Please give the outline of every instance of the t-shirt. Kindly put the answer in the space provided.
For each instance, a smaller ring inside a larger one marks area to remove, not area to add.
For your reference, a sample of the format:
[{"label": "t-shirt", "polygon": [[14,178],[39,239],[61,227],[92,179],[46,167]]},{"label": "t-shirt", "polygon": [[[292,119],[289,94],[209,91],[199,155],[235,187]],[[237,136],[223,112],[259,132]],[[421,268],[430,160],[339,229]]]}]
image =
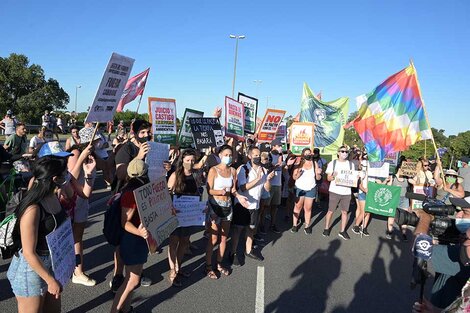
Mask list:
[{"label": "t-shirt", "polygon": [[6,119],[6,118],[2,120],[1,123],[4,123],[5,131],[5,135],[8,136],[15,133],[16,129],[16,124],[14,119]]},{"label": "t-shirt", "polygon": [[121,164],[127,164],[129,163],[138,155],[139,149],[134,143],[129,141],[129,142],[125,144],[120,148],[115,157],[115,163],[116,165]]},{"label": "t-shirt", "polygon": [[45,140],[42,138],[37,137],[39,136],[35,136],[30,140],[29,147],[34,149],[40,145],[41,143],[45,143]]},{"label": "t-shirt", "polygon": [[281,186],[282,184],[282,165],[279,161],[280,157],[282,162],[282,155],[278,154],[279,155],[272,154],[272,164],[275,165],[279,164],[281,165],[277,167],[274,172],[275,174],[271,181],[271,186]]},{"label": "t-shirt", "polygon": [[[249,203],[248,210],[255,210],[259,209],[259,205],[261,197],[261,194],[267,179],[267,175],[262,167],[260,167],[256,170],[263,171],[264,173],[261,180],[254,186],[250,189],[245,191],[238,190],[240,194],[246,197]],[[237,178],[237,183],[238,187],[247,183],[255,180],[257,176],[255,168],[254,170],[249,162],[245,166],[240,166],[238,171]],[[247,180],[246,173],[245,167],[249,172],[248,178]],[[238,202],[238,198],[236,201]]]},{"label": "t-shirt", "polygon": [[[334,171],[338,172],[342,170],[355,170],[355,165],[347,161],[342,162],[338,160],[335,161],[332,161],[327,164],[326,174],[333,174],[333,163],[336,163]],[[339,186],[337,186],[334,180],[330,182],[329,191],[330,192],[340,195],[350,195],[351,193],[351,187]]]},{"label": "t-shirt", "polygon": [[11,153],[13,155],[21,155],[25,153],[28,146],[26,136],[21,137],[16,134],[16,133],[11,135],[5,140],[5,145],[9,146],[8,147],[7,151]]},{"label": "t-shirt", "polygon": [[463,167],[458,170],[458,174],[463,177],[464,180],[462,184],[465,191],[470,191],[470,167]]},{"label": "t-shirt", "polygon": [[[123,193],[120,199],[121,207],[122,208],[133,209],[137,210],[137,206],[135,198],[133,192],[129,191]],[[136,227],[140,227],[141,221],[138,212],[134,212],[134,213],[130,222]]]}]

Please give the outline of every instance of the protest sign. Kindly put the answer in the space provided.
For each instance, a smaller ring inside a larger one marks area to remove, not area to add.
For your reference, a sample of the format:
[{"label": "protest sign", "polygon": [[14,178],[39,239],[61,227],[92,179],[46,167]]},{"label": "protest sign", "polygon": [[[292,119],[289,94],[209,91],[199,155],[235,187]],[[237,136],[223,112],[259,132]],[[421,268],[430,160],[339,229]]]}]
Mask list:
[{"label": "protest sign", "polygon": [[270,142],[276,138],[277,129],[282,122],[284,116],[287,111],[281,110],[271,109],[267,109],[267,110],[263,119],[260,127],[258,130],[258,142],[262,143],[265,142]]},{"label": "protest sign", "polygon": [[245,120],[244,115],[244,105],[240,103],[229,97],[225,97],[225,135],[236,139],[240,141],[244,141],[244,124]]},{"label": "protest sign", "polygon": [[152,124],[152,128],[154,136],[154,141],[162,143],[172,144],[176,144],[176,134],[177,130],[176,125],[176,100],[174,99],[156,98],[150,97],[148,98],[149,114],[149,119]]},{"label": "protest sign", "polygon": [[390,186],[382,184],[378,184],[373,182],[368,182],[368,191],[366,196],[365,211],[379,215],[384,216],[394,217],[396,209],[399,205],[401,188],[397,186]]},{"label": "protest sign", "polygon": [[290,133],[290,149],[292,153],[297,155],[301,155],[303,148],[309,148],[313,150],[314,136],[314,124],[307,122],[299,123],[301,122],[295,122],[291,124]]},{"label": "protest sign", "polygon": [[[426,196],[429,198],[435,198],[437,190],[434,187],[430,186],[415,185],[414,187],[413,185],[413,193],[421,194]],[[413,210],[422,209],[423,207],[423,202],[418,200],[412,199],[411,200],[411,207]]]},{"label": "protest sign", "polygon": [[169,155],[169,151],[170,147],[168,144],[164,144],[155,142],[148,142],[149,146],[149,150],[145,158],[145,162],[148,166],[148,176],[151,181],[155,181],[159,178],[166,176],[166,171],[163,167],[163,162],[168,161]]},{"label": "protest sign", "polygon": [[120,55],[116,53],[113,53],[109,61],[94,99],[87,116],[85,122],[101,122],[105,123],[109,121],[113,120],[114,115],[133,66],[134,59]]},{"label": "protest sign", "polygon": [[143,225],[148,231],[150,235],[147,239],[150,253],[155,253],[164,240],[168,238],[171,233],[178,227],[178,220],[172,213],[172,201],[167,187],[166,179],[162,177],[135,190],[134,193],[140,218]]},{"label": "protest sign", "polygon": [[367,169],[368,175],[369,177],[386,178],[389,176],[389,170],[390,164],[387,162],[368,162],[369,165]]},{"label": "protest sign", "polygon": [[186,108],[184,113],[183,118],[179,132],[178,140],[179,142],[180,147],[185,148],[190,147],[193,143],[193,137],[189,120],[191,118],[198,118],[203,117],[204,113],[200,111],[195,110]]},{"label": "protest sign", "polygon": [[50,253],[52,262],[52,266],[55,279],[60,283],[62,287],[65,287],[73,273],[76,265],[74,247],[74,241],[71,223],[70,219],[67,219],[53,231],[46,236],[46,240]]},{"label": "protest sign", "polygon": [[359,176],[359,171],[353,170],[340,170],[335,177],[335,181],[336,185],[340,186],[351,187],[357,187],[358,180]]},{"label": "protest sign", "polygon": [[258,103],[258,99],[249,96],[242,93],[238,93],[238,102],[243,104],[244,106],[245,124],[244,129],[245,133],[252,134],[256,133],[256,122]]},{"label": "protest sign", "polygon": [[206,216],[205,212],[207,203],[204,201],[200,201],[200,196],[174,196],[173,201],[173,205],[177,211],[177,216],[179,224],[179,227],[198,226],[204,226]]},{"label": "protest sign", "polygon": [[400,155],[399,151],[394,153],[389,154],[384,158],[384,162],[386,162],[390,164],[389,169],[389,174],[395,174],[397,169],[399,157]]},{"label": "protest sign", "polygon": [[401,167],[402,175],[404,176],[411,177],[409,178],[415,177],[417,173],[417,168],[416,170],[417,164],[417,162],[407,162],[405,161],[401,163]]},{"label": "protest sign", "polygon": [[194,140],[195,145],[198,150],[205,148],[216,147],[222,146],[224,143],[224,139],[222,133],[221,126],[218,118],[206,118],[202,117],[200,118],[189,118],[189,121]]},{"label": "protest sign", "polygon": [[276,134],[276,138],[281,140],[283,151],[287,151],[287,127],[285,122],[282,122],[279,126]]}]

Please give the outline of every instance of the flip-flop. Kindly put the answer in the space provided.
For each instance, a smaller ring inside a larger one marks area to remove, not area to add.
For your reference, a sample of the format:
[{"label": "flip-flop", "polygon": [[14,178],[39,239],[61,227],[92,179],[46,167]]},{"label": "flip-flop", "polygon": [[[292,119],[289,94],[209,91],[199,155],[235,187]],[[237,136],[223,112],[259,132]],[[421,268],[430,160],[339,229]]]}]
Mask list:
[{"label": "flip-flop", "polygon": [[214,270],[213,271],[212,266],[208,265],[209,266],[206,266],[205,272],[207,277],[211,279],[216,280],[218,279],[218,277]]},{"label": "flip-flop", "polygon": [[229,276],[230,275],[230,271],[219,264],[217,267],[217,270],[222,274],[225,276]]}]

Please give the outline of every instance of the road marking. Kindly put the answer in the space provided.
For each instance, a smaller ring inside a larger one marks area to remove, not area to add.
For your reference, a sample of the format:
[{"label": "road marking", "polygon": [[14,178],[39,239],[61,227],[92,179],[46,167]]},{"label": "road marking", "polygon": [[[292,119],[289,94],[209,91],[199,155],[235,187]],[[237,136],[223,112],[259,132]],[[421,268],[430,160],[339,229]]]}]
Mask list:
[{"label": "road marking", "polygon": [[257,269],[257,275],[256,294],[255,313],[263,313],[264,311],[264,289],[265,291],[264,284],[264,278],[265,270],[263,266],[258,266]]}]

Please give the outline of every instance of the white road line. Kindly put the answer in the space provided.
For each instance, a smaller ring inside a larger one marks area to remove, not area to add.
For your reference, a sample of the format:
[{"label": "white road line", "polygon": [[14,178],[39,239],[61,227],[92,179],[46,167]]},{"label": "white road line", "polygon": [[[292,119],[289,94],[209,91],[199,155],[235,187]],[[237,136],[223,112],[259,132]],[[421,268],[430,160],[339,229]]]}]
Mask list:
[{"label": "white road line", "polygon": [[257,275],[256,294],[255,313],[263,313],[264,311],[264,292],[265,290],[264,283],[265,270],[263,266],[258,266],[257,269]]}]

